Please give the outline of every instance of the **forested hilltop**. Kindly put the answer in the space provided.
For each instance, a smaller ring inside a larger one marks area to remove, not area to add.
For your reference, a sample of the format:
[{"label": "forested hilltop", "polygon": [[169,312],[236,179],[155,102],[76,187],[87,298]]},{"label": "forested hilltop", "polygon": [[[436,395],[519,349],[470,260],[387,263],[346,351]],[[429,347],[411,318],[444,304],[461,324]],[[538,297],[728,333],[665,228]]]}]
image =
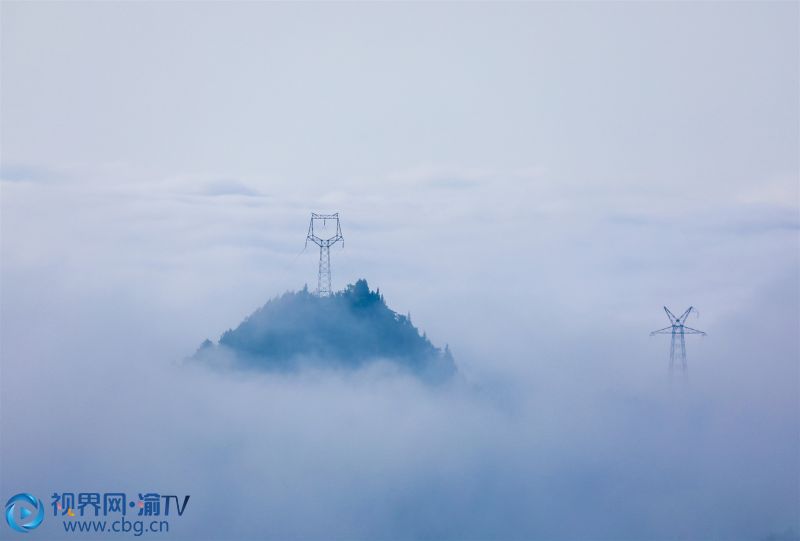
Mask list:
[{"label": "forested hilltop", "polygon": [[431,381],[442,381],[451,377],[456,371],[454,360],[447,346],[443,350],[434,346],[411,322],[409,317],[397,313],[390,309],[379,291],[371,291],[366,280],[361,279],[329,297],[320,297],[309,292],[307,288],[296,292],[290,292],[271,300],[244,320],[239,326],[223,333],[217,345],[206,339],[193,358],[207,363],[222,359],[244,368],[285,371],[298,369],[308,365],[356,369],[374,361],[384,360]]}]

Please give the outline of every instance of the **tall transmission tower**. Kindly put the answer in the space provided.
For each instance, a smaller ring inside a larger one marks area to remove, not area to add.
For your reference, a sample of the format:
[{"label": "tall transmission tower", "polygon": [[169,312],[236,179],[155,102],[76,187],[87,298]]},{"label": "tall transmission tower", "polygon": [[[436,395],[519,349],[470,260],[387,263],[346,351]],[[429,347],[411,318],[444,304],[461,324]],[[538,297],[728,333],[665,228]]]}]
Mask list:
[{"label": "tall transmission tower", "polygon": [[685,340],[685,335],[690,334],[705,336],[705,332],[686,326],[685,322],[692,311],[698,312],[691,306],[680,316],[676,316],[664,305],[664,309],[670,321],[670,326],[650,332],[651,336],[658,334],[671,334],[670,362],[669,366],[671,375],[677,368],[681,373],[686,374],[688,368],[687,363]]},{"label": "tall transmission tower", "polygon": [[[309,240],[320,247],[320,253],[317,294],[321,297],[331,295],[331,288],[330,247],[337,242],[342,241],[342,246],[344,241],[341,230],[338,213],[330,214],[320,214],[312,213],[305,245],[306,248]],[[316,233],[327,228],[327,221],[335,222],[335,231],[332,237],[321,237]]]}]

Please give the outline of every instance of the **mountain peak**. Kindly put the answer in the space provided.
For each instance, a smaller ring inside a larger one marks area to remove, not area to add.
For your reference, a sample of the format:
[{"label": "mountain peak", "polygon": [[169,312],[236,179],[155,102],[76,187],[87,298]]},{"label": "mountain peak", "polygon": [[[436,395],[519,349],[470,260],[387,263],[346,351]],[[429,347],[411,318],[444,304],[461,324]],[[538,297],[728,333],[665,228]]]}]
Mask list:
[{"label": "mountain peak", "polygon": [[356,369],[379,360],[386,361],[427,381],[440,382],[451,377],[457,370],[448,346],[443,350],[434,346],[411,322],[410,317],[396,313],[388,307],[380,290],[372,291],[365,279],[360,279],[328,297],[320,297],[309,292],[306,286],[300,291],[286,293],[268,302],[249,316],[238,326],[223,333],[217,345],[206,339],[193,357],[198,360],[213,363],[218,354],[223,353],[237,367],[270,371],[293,371],[309,364],[329,368]]}]

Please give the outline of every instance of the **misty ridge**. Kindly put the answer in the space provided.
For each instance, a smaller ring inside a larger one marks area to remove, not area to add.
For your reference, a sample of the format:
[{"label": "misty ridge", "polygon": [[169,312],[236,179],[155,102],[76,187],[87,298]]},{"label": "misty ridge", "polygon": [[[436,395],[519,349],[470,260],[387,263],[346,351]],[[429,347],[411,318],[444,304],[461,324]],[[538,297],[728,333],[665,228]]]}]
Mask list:
[{"label": "misty ridge", "polygon": [[390,309],[379,290],[371,291],[365,278],[327,297],[309,293],[307,286],[299,291],[286,293],[269,301],[249,316],[234,329],[229,329],[222,334],[217,345],[207,338],[191,358],[216,368],[253,369],[276,372],[296,371],[308,367],[331,369],[356,370],[377,362],[385,362],[402,372],[411,374],[428,383],[442,383],[451,379],[458,372],[448,345],[439,349],[411,323],[410,315],[401,315]]}]

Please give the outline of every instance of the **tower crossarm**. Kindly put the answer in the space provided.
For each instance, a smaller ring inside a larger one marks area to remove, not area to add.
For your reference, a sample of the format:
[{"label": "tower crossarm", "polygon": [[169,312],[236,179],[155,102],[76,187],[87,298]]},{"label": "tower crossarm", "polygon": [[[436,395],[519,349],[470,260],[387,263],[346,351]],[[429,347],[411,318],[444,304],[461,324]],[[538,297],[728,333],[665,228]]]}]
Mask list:
[{"label": "tower crossarm", "polygon": [[652,336],[658,334],[671,334],[674,330],[674,326],[669,326],[664,328],[653,331],[649,334]]},{"label": "tower crossarm", "polygon": [[307,236],[307,241],[311,241],[315,244],[321,247],[329,247],[333,245],[338,241],[343,240],[343,236],[337,235],[334,237],[325,239],[312,235]]},{"label": "tower crossarm", "polygon": [[684,333],[687,334],[696,334],[704,336],[706,336],[706,333],[702,331],[683,325]]}]

